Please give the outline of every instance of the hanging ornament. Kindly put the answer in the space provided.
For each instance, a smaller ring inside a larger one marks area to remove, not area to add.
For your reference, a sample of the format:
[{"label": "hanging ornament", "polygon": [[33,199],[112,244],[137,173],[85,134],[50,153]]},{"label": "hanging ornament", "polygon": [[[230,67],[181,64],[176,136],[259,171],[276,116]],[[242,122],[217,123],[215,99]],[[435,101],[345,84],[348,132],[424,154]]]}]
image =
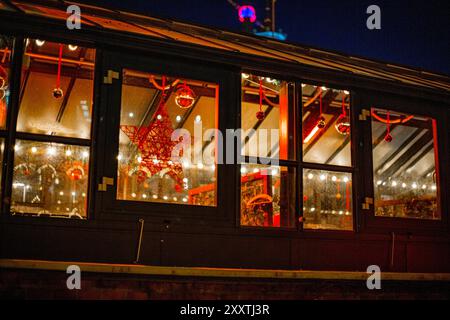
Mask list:
[{"label": "hanging ornament", "polygon": [[326,123],[325,120],[325,119],[322,114],[323,114],[322,96],[322,89],[320,89],[319,105],[320,109],[320,116],[317,125],[318,128],[321,129],[325,128]]},{"label": "hanging ornament", "polygon": [[262,79],[260,79],[259,82],[259,99],[260,97],[259,106],[259,110],[256,114],[256,118],[260,121],[264,120],[265,118],[265,113],[262,109],[263,99],[264,94],[263,91],[262,83]]},{"label": "hanging ornament", "polygon": [[76,181],[77,181],[83,178],[85,174],[85,169],[81,163],[75,162],[66,170],[67,177],[68,176],[71,180]]},{"label": "hanging ornament", "polygon": [[22,163],[14,167],[14,172],[20,172],[18,173],[25,175],[23,176],[27,176],[31,175],[31,170],[32,170],[30,166],[26,163]]},{"label": "hanging ornament", "polygon": [[193,106],[194,103],[196,98],[194,91],[188,86],[185,81],[185,83],[178,86],[176,91],[175,94],[175,101],[178,106],[183,109],[187,109]]},{"label": "hanging ornament", "polygon": [[56,86],[53,90],[53,97],[57,99],[61,98],[63,95],[63,91],[60,86],[61,74],[62,55],[63,51],[63,46],[61,43],[59,46],[58,71],[57,72],[57,74]]},{"label": "hanging ornament", "polygon": [[342,99],[342,112],[340,116],[338,118],[335,125],[335,128],[339,134],[344,135],[348,135],[350,132],[350,119],[347,115],[345,104],[345,96],[343,96]]},{"label": "hanging ornament", "polygon": [[393,140],[393,138],[391,134],[390,133],[390,113],[388,110],[387,115],[386,130],[387,132],[385,137],[384,138],[385,141],[389,143]]}]

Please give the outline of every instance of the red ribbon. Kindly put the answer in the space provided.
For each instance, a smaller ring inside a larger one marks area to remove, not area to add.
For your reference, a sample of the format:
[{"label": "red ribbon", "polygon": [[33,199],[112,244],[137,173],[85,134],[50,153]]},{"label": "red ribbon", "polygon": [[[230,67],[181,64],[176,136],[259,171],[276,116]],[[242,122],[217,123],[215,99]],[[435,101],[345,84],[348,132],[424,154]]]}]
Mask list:
[{"label": "red ribbon", "polygon": [[58,88],[59,90],[60,86],[61,70],[62,59],[63,49],[63,45],[61,44],[59,44],[59,50],[58,67],[57,75],[56,88]]},{"label": "red ribbon", "polygon": [[259,111],[261,112],[262,111],[263,97],[262,79],[259,80],[259,86],[260,84],[259,88],[260,102],[260,104]]}]

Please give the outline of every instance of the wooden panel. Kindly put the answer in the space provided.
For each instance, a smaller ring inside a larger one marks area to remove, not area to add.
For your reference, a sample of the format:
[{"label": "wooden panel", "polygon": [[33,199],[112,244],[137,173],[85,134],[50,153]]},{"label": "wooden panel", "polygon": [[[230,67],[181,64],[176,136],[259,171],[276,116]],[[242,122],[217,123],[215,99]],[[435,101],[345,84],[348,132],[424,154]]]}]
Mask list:
[{"label": "wooden panel", "polygon": [[259,268],[263,269],[272,268],[280,268],[288,269],[290,265],[290,244],[288,239],[276,238],[263,238],[235,236],[205,235],[166,234],[163,238],[162,253],[162,265],[172,266],[176,265],[181,266],[197,266],[247,268]]},{"label": "wooden panel", "polygon": [[78,227],[73,228],[41,227],[32,226],[8,225],[8,228],[3,228],[1,246],[2,257],[12,258],[39,259],[74,261],[89,261],[102,262],[131,263],[134,261],[136,244],[137,232],[113,231],[109,231],[90,229],[90,230]]},{"label": "wooden panel", "polygon": [[447,243],[443,243],[422,242],[418,243],[407,243],[407,272],[450,272],[450,245]]},{"label": "wooden panel", "polygon": [[302,239],[300,243],[301,259],[301,265],[302,269],[313,270],[359,270],[359,265],[358,260],[359,246],[358,242],[351,240],[332,240],[310,239]]}]

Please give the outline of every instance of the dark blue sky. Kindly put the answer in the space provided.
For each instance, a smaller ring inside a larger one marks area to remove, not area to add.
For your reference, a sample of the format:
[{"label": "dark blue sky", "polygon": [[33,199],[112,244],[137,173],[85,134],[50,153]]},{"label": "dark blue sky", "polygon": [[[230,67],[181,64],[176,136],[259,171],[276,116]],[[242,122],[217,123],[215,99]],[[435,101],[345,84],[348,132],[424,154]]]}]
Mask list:
[{"label": "dark blue sky", "polygon": [[[288,36],[288,41],[365,57],[412,66],[427,70],[450,74],[450,4],[448,0],[429,0],[425,1],[411,0],[342,0],[338,1],[324,0],[317,1],[289,0],[277,0],[277,28],[281,28]],[[240,31],[241,26],[238,20],[236,10],[225,0],[121,0],[111,0],[91,1],[87,2],[117,7],[154,15]],[[372,4],[376,4],[381,7],[382,19],[382,30],[369,31],[366,27],[366,8]],[[264,21],[264,0],[234,0],[240,4],[245,2],[252,4],[256,7],[259,21]]]}]

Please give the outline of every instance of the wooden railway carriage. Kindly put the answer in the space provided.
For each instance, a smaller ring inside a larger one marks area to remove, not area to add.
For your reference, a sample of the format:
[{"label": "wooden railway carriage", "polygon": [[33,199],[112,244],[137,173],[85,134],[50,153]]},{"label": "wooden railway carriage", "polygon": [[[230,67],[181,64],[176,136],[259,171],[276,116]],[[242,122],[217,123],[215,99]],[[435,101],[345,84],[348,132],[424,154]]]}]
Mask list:
[{"label": "wooden railway carriage", "polygon": [[[365,271],[369,265],[377,265],[385,272],[450,272],[449,203],[449,175],[450,79],[444,75],[248,35],[65,1],[1,1],[0,8],[1,109],[0,113],[1,169],[1,259],[95,262],[163,266],[308,270]],[[81,9],[81,29],[68,30],[66,7],[75,4]],[[178,152],[178,161],[172,161],[172,150],[180,140],[192,148],[191,154]],[[251,132],[241,140],[224,134],[231,128]],[[186,134],[174,141],[173,132]],[[223,132],[223,146],[217,133]]]}]

